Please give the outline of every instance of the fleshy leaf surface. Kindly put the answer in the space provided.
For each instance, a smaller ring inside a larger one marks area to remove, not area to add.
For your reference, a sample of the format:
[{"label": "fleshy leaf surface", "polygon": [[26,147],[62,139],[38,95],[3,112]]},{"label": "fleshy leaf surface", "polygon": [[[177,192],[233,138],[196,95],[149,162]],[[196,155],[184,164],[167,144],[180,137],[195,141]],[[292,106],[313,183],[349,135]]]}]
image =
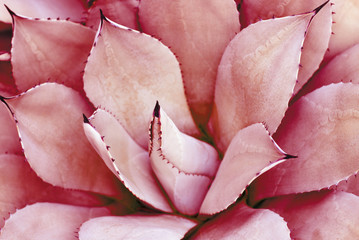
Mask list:
[{"label": "fleshy leaf surface", "polygon": [[290,235],[286,222],[277,214],[269,210],[259,209],[252,209],[243,203],[240,203],[204,224],[199,230],[191,239],[246,239],[250,240],[267,239],[274,239],[287,240],[291,239],[289,235]]},{"label": "fleshy leaf surface", "polygon": [[329,192],[319,192],[286,196],[277,198],[264,203],[263,207],[271,209],[281,215],[288,224],[291,234],[292,239],[304,240],[311,239],[359,239],[359,232],[358,228],[359,220],[358,216],[359,212],[359,197],[349,193],[341,192]]},{"label": "fleshy leaf surface", "polygon": [[24,208],[19,210],[8,219],[5,224],[0,233],[0,239],[5,240],[12,239],[31,240],[35,239],[40,240],[56,239],[61,240],[65,239],[69,240],[71,239],[76,240],[77,238],[75,233],[82,223],[92,218],[103,216],[109,214],[109,211],[105,208],[91,208],[49,203],[35,203],[37,204],[27,206]]},{"label": "fleshy leaf surface", "polygon": [[174,119],[176,124],[180,129],[188,134],[198,134],[198,130],[194,123],[185,98],[179,65],[175,57],[168,48],[155,39],[147,35],[121,26],[103,17],[96,41],[96,45],[92,50],[85,69],[84,80],[84,88],[87,95],[93,104],[109,111],[113,113],[122,125],[134,140],[144,148],[148,147],[148,127],[153,107],[157,100],[163,102],[163,107],[168,110],[168,114]]},{"label": "fleshy leaf surface", "polygon": [[334,58],[317,73],[314,77],[303,89],[300,93],[304,95],[305,94],[314,90],[322,86],[328,85],[332,83],[346,82],[359,83],[359,65],[356,63],[359,58],[359,44],[357,44],[342,53],[338,55]]},{"label": "fleshy leaf surface", "polygon": [[266,20],[253,24],[244,29],[230,42],[225,51],[219,66],[216,84],[214,107],[209,126],[219,149],[224,152],[235,134],[241,129],[257,122],[265,122],[271,134],[274,133],[281,121],[288,106],[288,102],[292,95],[296,80],[299,67],[299,60],[306,29],[314,13],[309,13],[302,15]]},{"label": "fleshy leaf surface", "polygon": [[200,214],[215,214],[227,208],[239,198],[249,184],[257,177],[264,172],[284,161],[284,159],[289,158],[276,144],[263,125],[258,123],[241,130],[236,134],[228,148],[221,163],[215,178],[206,196],[200,209]]},{"label": "fleshy leaf surface", "polygon": [[329,187],[336,184],[340,181],[347,178],[359,170],[358,156],[359,152],[359,85],[347,83],[338,83],[323,87],[303,97],[289,108],[283,121],[274,138],[281,147],[286,151],[299,157],[291,161],[287,161],[265,173],[255,180],[251,187],[250,192],[255,203],[261,199],[274,196],[318,190]]},{"label": "fleshy leaf surface", "polygon": [[45,181],[57,186],[67,188],[91,191],[112,195],[119,194],[118,189],[118,181],[108,169],[89,143],[83,131],[82,124],[82,113],[90,115],[91,109],[86,101],[85,102],[77,92],[65,86],[54,83],[45,83],[11,99],[6,100],[14,116],[17,121],[17,125],[26,157],[31,166],[40,177]]},{"label": "fleshy leaf surface", "polygon": [[86,222],[82,225],[79,234],[79,240],[107,240],[128,239],[135,240],[146,239],[150,240],[165,239],[181,239],[189,229],[195,226],[195,223],[187,219],[178,216],[170,215],[134,215],[130,216],[122,216],[120,217],[112,216],[96,218]]},{"label": "fleshy leaf surface", "polygon": [[150,129],[150,144],[149,148],[152,167],[159,181],[162,185],[177,210],[185,214],[192,215],[197,214],[201,204],[215,175],[219,165],[219,160],[217,152],[212,146],[180,132],[173,122],[157,103],[156,105],[153,118]]},{"label": "fleshy leaf surface", "polygon": [[215,82],[219,63],[226,46],[235,35],[240,30],[239,17],[235,4],[233,0],[197,0],[193,1],[181,0],[170,1],[164,0],[141,0],[139,14],[141,26],[144,32],[154,36],[159,39],[172,50],[177,57],[181,65],[185,90],[188,101],[193,114],[196,121],[205,126],[209,117],[213,102]]},{"label": "fleshy leaf surface", "polygon": [[21,146],[18,134],[14,120],[8,110],[5,104],[0,104],[0,127],[1,125],[0,132],[0,154],[6,154],[8,153],[18,155],[23,155]]},{"label": "fleshy leaf surface", "polygon": [[171,208],[168,203],[163,192],[160,188],[152,170],[148,154],[149,153],[142,148],[132,139],[113,115],[104,110],[98,109],[90,118],[91,125],[88,123],[84,123],[84,127],[85,133],[92,145],[105,162],[108,167],[124,184],[135,196],[151,206],[161,210],[162,211],[171,212]]},{"label": "fleshy leaf surface", "polygon": [[12,60],[13,72],[16,82],[17,87],[21,92],[41,83],[48,82],[54,82],[61,83],[74,89],[80,92],[83,91],[83,84],[82,77],[85,66],[85,62],[91,49],[95,35],[94,31],[79,24],[63,20],[36,20],[13,15],[14,21],[14,36],[12,42]]},{"label": "fleshy leaf surface", "polygon": [[138,10],[139,0],[123,0],[119,1],[115,0],[96,0],[89,10],[89,14],[87,22],[86,20],[86,25],[92,27],[97,28],[101,21],[100,14],[100,8],[106,16],[116,22],[132,29],[139,29],[138,18]]},{"label": "fleshy leaf surface", "polygon": [[[317,69],[327,51],[332,31],[332,0],[331,2],[322,7],[311,23],[311,25],[307,32],[307,34],[303,46],[301,58],[300,62],[301,66],[298,73],[297,83],[293,93],[297,93],[300,88],[304,85]],[[271,1],[265,1],[261,0],[257,1],[248,1],[244,0],[241,9],[241,16],[244,23],[246,25],[259,21],[261,19],[269,19],[275,17],[282,17],[311,11],[326,2],[322,0],[300,1],[277,0]]]},{"label": "fleshy leaf surface", "polygon": [[99,206],[105,204],[104,202],[95,195],[86,192],[70,190],[66,190],[58,187],[54,187],[49,184],[42,181],[34,172],[26,161],[24,157],[11,154],[0,154],[0,183],[1,187],[0,196],[0,228],[2,228],[4,224],[4,220],[8,218],[10,213],[14,213],[16,209],[22,208],[29,204],[41,201],[62,203],[85,206]]},{"label": "fleshy leaf surface", "polygon": [[0,21],[11,24],[12,20],[11,17],[4,5],[5,5],[13,11],[18,14],[29,17],[44,18],[55,18],[68,19],[72,21],[78,22],[82,22],[84,20],[85,8],[82,0],[64,0],[60,1],[54,0],[0,0]]}]

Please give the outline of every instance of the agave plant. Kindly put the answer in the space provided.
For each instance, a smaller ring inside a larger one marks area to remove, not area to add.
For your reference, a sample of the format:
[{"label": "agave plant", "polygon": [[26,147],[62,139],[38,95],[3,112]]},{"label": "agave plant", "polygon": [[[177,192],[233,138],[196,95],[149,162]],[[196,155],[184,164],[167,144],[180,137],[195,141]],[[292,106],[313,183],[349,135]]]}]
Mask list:
[{"label": "agave plant", "polygon": [[0,239],[321,239],[358,239],[359,187],[356,175],[359,168],[359,90],[356,61],[358,56],[359,28],[355,23],[359,18],[359,5],[354,1],[333,0],[325,2],[318,0],[299,2],[284,0],[269,1],[199,0],[192,1],[176,0],[101,0],[84,2],[79,0],[1,1],[0,16],[1,41],[0,170],[0,214],[4,220],[1,224]]}]

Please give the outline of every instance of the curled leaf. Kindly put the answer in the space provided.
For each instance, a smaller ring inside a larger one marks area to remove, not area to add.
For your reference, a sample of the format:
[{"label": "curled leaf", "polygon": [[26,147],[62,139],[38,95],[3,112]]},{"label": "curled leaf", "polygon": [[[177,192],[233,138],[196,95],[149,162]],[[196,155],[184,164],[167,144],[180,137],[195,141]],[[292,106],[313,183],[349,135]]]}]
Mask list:
[{"label": "curled leaf", "polygon": [[153,169],[160,182],[174,205],[181,213],[192,215],[197,214],[201,204],[211,182],[216,173],[219,163],[218,155],[216,151],[213,147],[190,136],[184,134],[179,131],[173,122],[161,108],[157,103],[150,129],[150,156]]},{"label": "curled leaf", "polygon": [[104,110],[98,109],[90,118],[90,123],[84,123],[84,127],[85,133],[91,144],[102,158],[108,167],[124,184],[136,197],[153,207],[164,211],[171,212],[171,209],[155,177],[151,167],[148,152],[142,148],[132,139],[113,115]]}]

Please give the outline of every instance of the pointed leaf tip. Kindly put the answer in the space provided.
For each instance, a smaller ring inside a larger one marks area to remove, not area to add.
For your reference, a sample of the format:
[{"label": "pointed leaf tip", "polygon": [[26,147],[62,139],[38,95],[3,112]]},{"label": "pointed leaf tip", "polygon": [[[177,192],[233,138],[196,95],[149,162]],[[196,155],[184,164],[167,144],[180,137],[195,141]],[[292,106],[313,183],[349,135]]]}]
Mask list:
[{"label": "pointed leaf tip", "polygon": [[298,156],[287,154],[284,155],[286,156],[282,159],[289,159],[298,158]]},{"label": "pointed leaf tip", "polygon": [[154,114],[153,112],[154,116],[155,117],[159,118],[160,114],[160,106],[157,100],[156,103],[154,110]]},{"label": "pointed leaf tip", "polygon": [[328,0],[321,5],[317,7],[317,8],[313,10],[314,14],[316,14],[330,1]]},{"label": "pointed leaf tip", "polygon": [[16,12],[13,12],[5,3],[4,5],[5,7],[11,16],[11,17],[16,16],[18,16],[14,13]]},{"label": "pointed leaf tip", "polygon": [[87,118],[85,114],[83,114],[83,122],[89,124],[90,124],[89,119]]}]

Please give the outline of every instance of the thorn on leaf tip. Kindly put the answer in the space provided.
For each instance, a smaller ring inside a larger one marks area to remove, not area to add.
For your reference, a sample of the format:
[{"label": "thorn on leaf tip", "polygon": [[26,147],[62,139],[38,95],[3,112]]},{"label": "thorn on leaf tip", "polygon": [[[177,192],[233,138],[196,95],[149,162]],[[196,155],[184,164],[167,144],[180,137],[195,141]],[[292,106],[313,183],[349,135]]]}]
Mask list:
[{"label": "thorn on leaf tip", "polygon": [[154,114],[153,112],[154,116],[155,117],[159,118],[160,114],[160,106],[157,100],[156,103],[154,110]]},{"label": "thorn on leaf tip", "polygon": [[88,123],[89,124],[90,123],[88,119],[85,115],[84,113],[83,116],[83,121],[84,123]]},{"label": "thorn on leaf tip", "polygon": [[315,9],[314,10],[315,15],[316,14],[330,1],[328,0],[321,5]]}]

